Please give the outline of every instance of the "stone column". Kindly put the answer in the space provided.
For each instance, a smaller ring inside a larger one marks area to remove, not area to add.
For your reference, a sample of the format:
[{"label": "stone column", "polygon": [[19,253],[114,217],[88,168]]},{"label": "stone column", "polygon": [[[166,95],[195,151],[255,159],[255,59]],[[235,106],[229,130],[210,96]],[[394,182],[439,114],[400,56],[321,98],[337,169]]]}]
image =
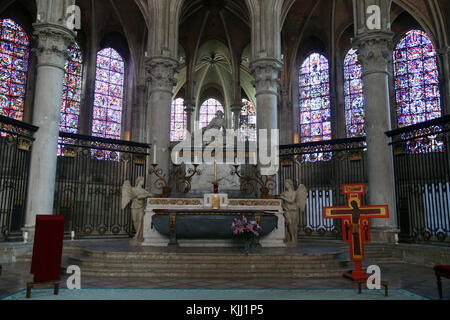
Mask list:
[{"label": "stone column", "polygon": [[[270,142],[271,129],[278,129],[278,113],[277,109],[278,89],[280,84],[279,75],[282,68],[281,61],[273,58],[262,58],[264,59],[259,59],[252,62],[250,67],[254,78],[253,84],[256,89],[257,113],[257,129],[268,129],[268,141]],[[261,165],[259,158],[258,163],[262,169],[268,166]],[[258,136],[258,144],[260,140],[260,136]],[[269,148],[271,147],[269,142]]]},{"label": "stone column", "polygon": [[361,62],[363,71],[362,77],[364,90],[366,119],[368,171],[368,194],[369,204],[376,205],[388,204],[390,215],[390,219],[372,219],[372,242],[393,243],[396,230],[396,210],[394,198],[393,163],[392,153],[388,138],[384,133],[391,130],[389,87],[389,65],[392,61],[392,42],[393,34],[389,31],[378,31],[376,32],[368,32],[361,34],[354,39],[354,45],[359,51],[359,58]]},{"label": "stone column", "polygon": [[62,90],[65,71],[64,67],[68,56],[68,48],[75,38],[73,32],[62,26],[49,23],[35,23],[33,35],[36,41],[36,46],[33,50],[38,58],[33,118],[33,124],[40,128],[35,135],[35,141],[32,148],[25,221],[24,230],[29,232],[29,239],[33,239],[36,214],[53,214],[53,203],[54,199],[57,157],[57,148],[59,135],[60,117],[60,108],[62,100]]},{"label": "stone column", "polygon": [[280,126],[280,142],[282,145],[289,144],[293,144],[293,109],[289,94],[290,94],[289,87],[285,87],[280,90],[281,94],[281,100],[279,103],[280,108],[279,113],[279,123],[283,125]]},{"label": "stone column", "polygon": [[239,130],[240,128],[240,114],[243,106],[241,101],[241,103],[235,103],[231,105],[231,109],[233,116],[233,125],[234,123],[233,129],[235,130]]},{"label": "stone column", "polygon": [[[174,59],[168,57],[160,56],[149,58],[146,64],[146,69],[148,77],[149,93],[148,109],[149,117],[147,125],[148,141],[152,146],[151,164],[155,159],[159,169],[168,177],[170,166],[170,154],[169,150],[170,142],[170,124],[171,108],[173,93],[173,88],[176,83],[175,74],[179,63]],[[163,190],[154,184],[156,177],[150,176],[150,187],[152,192],[159,195]]]},{"label": "stone column", "polygon": [[146,120],[147,98],[146,100],[147,86],[139,84],[136,88],[136,100],[134,106],[133,104],[132,117],[131,140],[137,142],[146,142],[147,137],[146,136]]},{"label": "stone column", "polygon": [[450,58],[450,48],[449,46],[445,46],[439,50],[439,54],[442,64],[441,81],[443,84],[444,91],[443,94],[445,95],[445,99],[442,104],[443,109],[442,111],[443,115],[448,114],[450,114]]},{"label": "stone column", "polygon": [[185,104],[185,109],[187,121],[187,125],[186,130],[190,133],[192,134],[193,133],[194,125],[194,119],[195,105],[195,101],[187,98],[184,102]]}]

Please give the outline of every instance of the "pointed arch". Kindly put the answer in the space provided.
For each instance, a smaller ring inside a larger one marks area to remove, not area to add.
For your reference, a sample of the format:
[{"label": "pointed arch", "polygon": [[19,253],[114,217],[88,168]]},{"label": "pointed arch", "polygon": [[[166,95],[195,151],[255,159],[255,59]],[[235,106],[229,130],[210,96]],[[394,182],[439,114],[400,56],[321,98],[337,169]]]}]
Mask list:
[{"label": "pointed arch", "polygon": [[199,112],[199,116],[200,128],[204,128],[205,127],[215,118],[217,110],[218,111],[222,111],[224,114],[224,109],[222,105],[218,100],[211,98],[206,100],[205,100],[200,108]]}]

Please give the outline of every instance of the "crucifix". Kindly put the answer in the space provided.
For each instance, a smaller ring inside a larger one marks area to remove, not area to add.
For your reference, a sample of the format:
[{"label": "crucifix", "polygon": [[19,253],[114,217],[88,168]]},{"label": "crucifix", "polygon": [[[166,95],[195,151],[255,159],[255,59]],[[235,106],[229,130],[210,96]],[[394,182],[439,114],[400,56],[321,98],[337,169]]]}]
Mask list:
[{"label": "crucifix", "polygon": [[344,276],[356,281],[366,279],[366,273],[362,268],[362,262],[365,258],[364,248],[364,244],[370,242],[370,218],[388,218],[389,214],[388,205],[362,206],[362,195],[366,193],[365,184],[348,184],[343,186],[343,194],[347,196],[347,206],[335,207],[324,207],[324,218],[339,218],[342,222],[342,227],[343,241],[350,243],[350,256],[355,265],[355,269],[351,272],[344,274]]}]

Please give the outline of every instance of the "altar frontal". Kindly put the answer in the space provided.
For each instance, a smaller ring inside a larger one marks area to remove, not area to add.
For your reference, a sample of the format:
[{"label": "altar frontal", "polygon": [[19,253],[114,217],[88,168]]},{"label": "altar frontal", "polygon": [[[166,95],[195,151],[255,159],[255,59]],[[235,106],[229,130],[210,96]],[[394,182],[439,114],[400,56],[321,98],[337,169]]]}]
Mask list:
[{"label": "altar frontal", "polygon": [[[162,199],[148,199],[144,221],[144,237],[143,246],[149,246],[164,247],[170,244],[175,244],[181,247],[230,247],[242,245],[242,243],[233,238],[232,227],[233,219],[246,216],[254,220],[261,226],[262,230],[259,243],[263,247],[285,247],[285,222],[280,199],[228,199],[227,194],[205,194],[203,199],[199,198],[193,199],[174,199],[170,198]],[[218,199],[219,207],[216,199]]]}]

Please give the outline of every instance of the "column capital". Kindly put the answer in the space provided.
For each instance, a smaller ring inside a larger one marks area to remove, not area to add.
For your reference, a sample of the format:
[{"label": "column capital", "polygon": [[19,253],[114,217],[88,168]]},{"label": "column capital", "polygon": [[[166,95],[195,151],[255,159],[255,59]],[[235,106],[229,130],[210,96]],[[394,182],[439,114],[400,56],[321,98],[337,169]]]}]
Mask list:
[{"label": "column capital", "polygon": [[243,107],[243,103],[242,102],[240,103],[235,103],[230,106],[230,108],[232,112],[236,112],[236,110],[239,114],[240,112]]},{"label": "column capital", "polygon": [[438,54],[442,56],[449,55],[450,53],[450,46],[445,46],[441,47],[438,51]]},{"label": "column capital", "polygon": [[286,98],[288,98],[290,93],[290,87],[288,86],[284,86],[282,87],[281,87],[280,91],[281,97]]},{"label": "column capital", "polygon": [[147,79],[149,83],[149,90],[150,94],[157,92],[166,92],[172,94],[173,88],[177,83],[175,76],[178,66],[178,61],[169,57],[163,56],[156,56],[146,59],[145,66],[147,75]]},{"label": "column capital", "polygon": [[358,51],[358,57],[362,65],[363,73],[363,77],[375,73],[388,73],[388,66],[392,61],[393,32],[388,31],[377,31],[373,32],[366,32],[351,40],[353,44]]},{"label": "column capital", "polygon": [[136,86],[137,92],[142,94],[146,92],[147,88],[147,86],[143,84],[140,84]]},{"label": "column capital", "polygon": [[195,102],[193,100],[185,99],[184,102],[185,110],[189,115],[193,113],[195,110]]},{"label": "column capital", "polygon": [[280,60],[273,58],[265,58],[252,61],[250,68],[253,75],[254,79],[252,83],[256,89],[256,96],[262,94],[267,94],[278,95],[278,89],[280,85],[279,73],[281,72],[282,68],[282,63]]},{"label": "column capital", "polygon": [[75,36],[74,32],[58,24],[44,23],[36,23],[32,25],[34,29],[33,34],[33,39],[35,44],[32,50],[38,58],[38,66],[52,66],[64,70],[67,59],[69,55],[68,49],[73,42],[74,42]]}]

